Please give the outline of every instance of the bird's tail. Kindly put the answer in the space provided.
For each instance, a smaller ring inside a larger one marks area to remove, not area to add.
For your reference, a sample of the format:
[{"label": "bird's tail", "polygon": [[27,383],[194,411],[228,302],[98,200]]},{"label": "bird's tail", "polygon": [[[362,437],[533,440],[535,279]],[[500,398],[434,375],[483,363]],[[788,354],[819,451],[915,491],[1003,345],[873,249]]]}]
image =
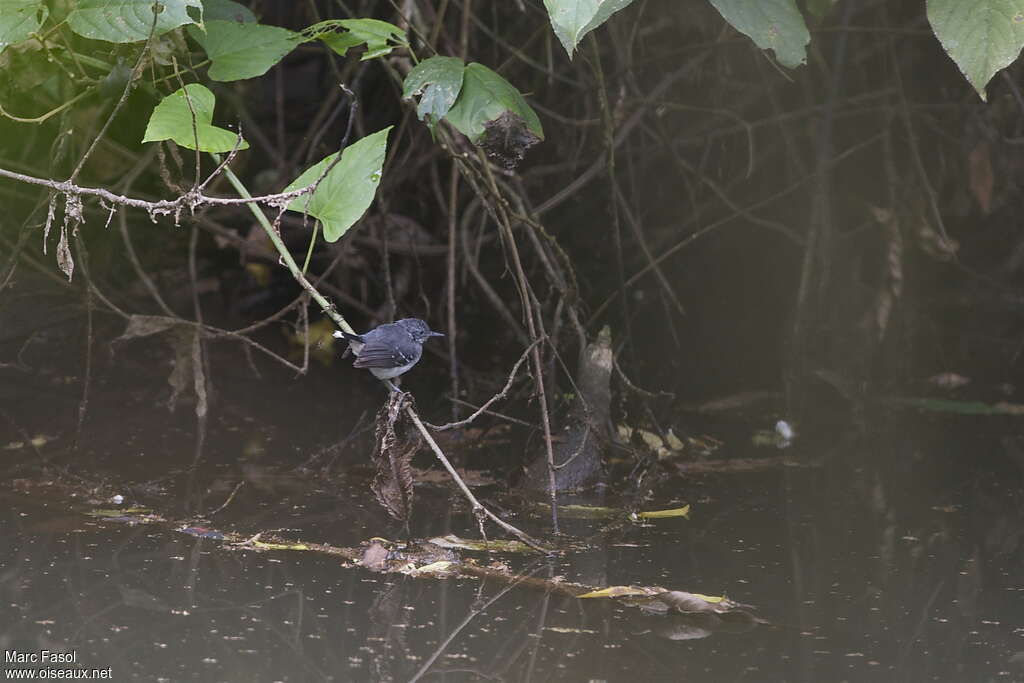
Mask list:
[{"label": "bird's tail", "polygon": [[333,337],[339,339],[343,339],[356,342],[364,343],[364,340],[361,335],[352,334],[339,330],[333,331]]}]

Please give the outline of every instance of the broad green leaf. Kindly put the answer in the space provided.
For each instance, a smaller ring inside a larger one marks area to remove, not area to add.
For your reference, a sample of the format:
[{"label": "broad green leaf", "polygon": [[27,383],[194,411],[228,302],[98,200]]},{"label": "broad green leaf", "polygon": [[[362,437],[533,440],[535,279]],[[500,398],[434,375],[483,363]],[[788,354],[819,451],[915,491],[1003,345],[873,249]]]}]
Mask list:
[{"label": "broad green leaf", "polygon": [[421,97],[416,111],[420,120],[426,120],[429,116],[429,123],[433,125],[440,121],[449,111],[456,100],[462,87],[465,68],[464,62],[460,58],[434,56],[423,61],[409,72],[404,82],[403,91],[403,98]]},{"label": "broad green leaf", "polygon": [[586,34],[603,24],[612,14],[628,6],[634,0],[543,0],[555,33],[571,59],[575,49]]},{"label": "broad green leaf", "polygon": [[247,7],[233,0],[203,0],[203,5],[204,9],[203,16],[204,21],[219,20],[241,22],[256,22],[257,20],[253,12]]},{"label": "broad green leaf", "polygon": [[995,73],[1012,63],[1019,55],[1024,44],[1024,0],[927,0],[927,16],[936,35],[943,47],[978,93],[982,100],[986,100],[986,87]]},{"label": "broad green leaf", "polygon": [[211,79],[219,81],[233,81],[261,76],[297,46],[302,39],[299,34],[283,28],[255,23],[241,23],[233,21],[210,20],[205,22],[205,32],[197,27],[189,27],[189,33],[203,48],[213,63],[208,73]]},{"label": "broad green leaf", "polygon": [[[148,38],[153,27],[153,14],[154,0],[79,0],[77,7],[68,16],[67,20],[71,30],[83,37],[117,43],[142,42]],[[161,10],[158,14],[153,35],[161,35],[182,25],[196,23],[187,11],[190,6],[202,14],[202,0],[159,0]]]},{"label": "broad green leaf", "polygon": [[364,42],[350,32],[345,32],[341,33],[334,31],[329,31],[318,35],[317,38],[338,54],[343,57],[350,48],[360,45]]},{"label": "broad green leaf", "polygon": [[[363,214],[370,205],[379,184],[386,150],[390,126],[360,140],[344,149],[340,160],[323,179],[311,195],[303,195],[291,201],[287,208],[294,211],[307,213],[322,221],[325,241],[333,242],[340,238]],[[312,185],[338,155],[332,154],[305,171],[283,191],[288,192]]]},{"label": "broad green leaf", "polygon": [[[215,101],[214,94],[201,84],[190,84],[164,98],[156,107],[151,116],[142,142],[160,141],[169,139],[188,149],[196,149],[196,133],[198,133],[199,151],[218,153],[228,152],[235,148],[237,136],[233,131],[211,125]],[[243,140],[238,149],[246,149],[249,145]],[[195,130],[193,126],[192,109],[195,111]],[[188,107],[191,101],[192,110]],[[189,100],[185,97],[186,90]]]},{"label": "broad green leaf", "polygon": [[45,20],[48,10],[41,0],[0,0],[0,52],[3,52],[8,45],[19,42],[27,38],[40,27],[41,21]]},{"label": "broad green leaf", "polygon": [[362,56],[361,61],[388,54],[394,47],[389,41],[402,45],[407,44],[407,38],[404,31],[390,23],[374,19],[352,19],[338,21],[339,25],[347,29],[360,42],[365,42],[367,46],[367,52]]},{"label": "broad green leaf", "polygon": [[727,22],[740,32],[751,38],[760,48],[773,50],[777,61],[784,66],[794,68],[806,62],[806,46],[811,39],[802,15],[793,0],[710,0],[711,4],[715,7]]},{"label": "broad green leaf", "polygon": [[474,142],[478,141],[485,130],[485,124],[494,121],[506,112],[511,112],[523,120],[527,128],[539,138],[544,139],[543,130],[538,117],[516,88],[495,72],[478,63],[471,63],[465,68],[462,88],[456,101],[446,116],[449,122]]}]

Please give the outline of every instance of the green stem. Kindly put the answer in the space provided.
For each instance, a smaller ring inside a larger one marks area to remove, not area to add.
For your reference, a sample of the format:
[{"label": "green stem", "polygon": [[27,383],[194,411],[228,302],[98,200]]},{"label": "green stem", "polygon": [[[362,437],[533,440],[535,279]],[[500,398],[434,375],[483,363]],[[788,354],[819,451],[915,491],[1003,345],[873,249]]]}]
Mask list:
[{"label": "green stem", "polygon": [[314,228],[312,236],[310,240],[302,270],[304,275],[308,272],[308,268],[316,240],[318,235],[319,221],[314,221]]},{"label": "green stem", "polygon": [[[282,260],[293,276],[320,307],[322,311],[344,331],[351,334],[355,334],[354,330],[332,304],[318,292],[306,278],[303,270],[300,269],[279,235],[258,205],[250,201],[247,205],[280,255]],[[243,198],[251,198],[251,194],[240,180],[229,167],[224,167],[224,173],[230,183]],[[221,163],[219,155],[210,154],[217,164]]]}]

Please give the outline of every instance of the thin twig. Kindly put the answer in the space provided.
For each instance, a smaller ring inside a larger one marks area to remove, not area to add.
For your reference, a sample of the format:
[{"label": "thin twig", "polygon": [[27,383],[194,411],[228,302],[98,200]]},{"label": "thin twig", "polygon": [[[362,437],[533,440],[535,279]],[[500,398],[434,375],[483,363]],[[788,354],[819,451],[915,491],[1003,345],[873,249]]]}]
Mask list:
[{"label": "thin twig", "polygon": [[461,421],[448,423],[440,426],[426,423],[428,427],[435,431],[443,431],[463,427],[471,423],[482,414],[486,412],[489,407],[499,400],[505,398],[511,388],[520,367],[534,347],[544,339],[537,339],[528,346],[523,352],[518,360],[513,367],[509,375],[507,382],[501,391],[493,396],[469,417]]}]

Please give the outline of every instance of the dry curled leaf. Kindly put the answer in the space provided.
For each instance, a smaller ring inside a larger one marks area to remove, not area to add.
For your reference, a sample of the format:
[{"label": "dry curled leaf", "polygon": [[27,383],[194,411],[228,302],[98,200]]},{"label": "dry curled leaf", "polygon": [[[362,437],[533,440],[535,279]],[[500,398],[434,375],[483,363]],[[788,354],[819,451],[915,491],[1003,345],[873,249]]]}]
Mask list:
[{"label": "dry curled leaf", "polygon": [[477,143],[486,153],[490,157],[509,170],[515,168],[524,157],[527,150],[534,145],[540,142],[540,138],[528,128],[524,119],[513,112],[506,110],[495,119],[484,123],[484,131]]},{"label": "dry curled leaf", "polygon": [[401,521],[407,521],[411,512],[413,492],[413,473],[410,461],[422,443],[419,433],[406,428],[402,418],[406,402],[412,399],[402,392],[393,392],[378,414],[376,425],[376,442],[373,459],[376,470],[371,489],[377,499],[392,517]]}]

